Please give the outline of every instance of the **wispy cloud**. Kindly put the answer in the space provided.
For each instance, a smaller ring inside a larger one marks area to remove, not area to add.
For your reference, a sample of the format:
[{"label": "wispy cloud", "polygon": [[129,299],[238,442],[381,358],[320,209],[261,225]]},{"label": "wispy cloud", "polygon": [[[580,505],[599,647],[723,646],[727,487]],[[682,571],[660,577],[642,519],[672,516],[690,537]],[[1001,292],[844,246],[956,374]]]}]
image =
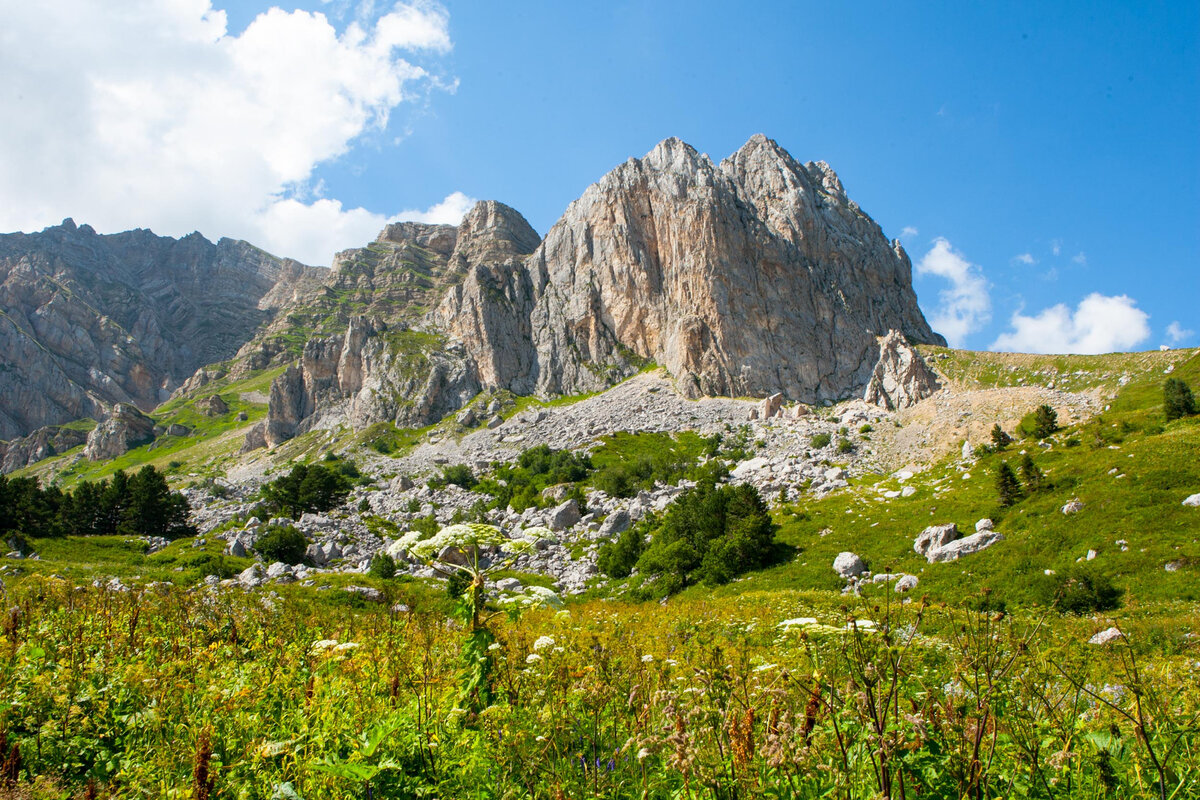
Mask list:
[{"label": "wispy cloud", "polygon": [[1038,263],[1036,258],[1031,253],[1027,252],[1013,257],[1012,262],[1027,265],[1033,265]]},{"label": "wispy cloud", "polygon": [[998,337],[991,345],[991,350],[1039,353],[1061,353],[1094,354],[1130,350],[1150,337],[1149,315],[1137,307],[1135,300],[1125,295],[1111,296],[1093,293],[1083,299],[1073,311],[1064,304],[1058,304],[1045,309],[1035,315],[1028,316],[1016,311],[1011,318],[1011,330]]},{"label": "wispy cloud", "polygon": [[1195,335],[1194,331],[1190,329],[1184,329],[1178,321],[1173,321],[1167,326],[1166,333],[1172,344],[1179,344],[1189,339]]},{"label": "wispy cloud", "polygon": [[901,230],[900,238],[911,238],[916,236],[919,234],[919,230],[915,227],[911,226],[906,226]]},{"label": "wispy cloud", "polygon": [[1087,257],[1085,253],[1081,251],[1076,255],[1072,259],[1073,263],[1082,266],[1086,266],[1087,262]]},{"label": "wispy cloud", "polygon": [[1061,239],[1053,239],[1051,242],[1051,250],[1053,255],[1056,256],[1060,255],[1062,250],[1062,243]]},{"label": "wispy cloud", "polygon": [[933,328],[944,336],[952,346],[959,347],[965,343],[966,337],[988,323],[991,317],[990,286],[979,266],[967,261],[963,255],[955,250],[947,239],[939,237],[917,265],[917,272],[920,276],[935,275],[951,283],[949,287],[939,292],[939,304],[931,315],[930,321]]}]

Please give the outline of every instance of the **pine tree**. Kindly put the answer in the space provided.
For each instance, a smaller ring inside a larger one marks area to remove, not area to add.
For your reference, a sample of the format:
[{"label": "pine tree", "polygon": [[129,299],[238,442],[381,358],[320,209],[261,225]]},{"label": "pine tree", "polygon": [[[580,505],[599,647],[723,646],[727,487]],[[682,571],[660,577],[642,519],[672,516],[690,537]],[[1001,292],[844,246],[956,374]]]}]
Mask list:
[{"label": "pine tree", "polygon": [[1007,434],[997,422],[991,432],[991,438],[994,450],[998,452],[1003,450],[1013,441],[1012,437]]},{"label": "pine tree", "polygon": [[1164,410],[1167,421],[1171,421],[1179,418],[1196,414],[1197,410],[1195,399],[1191,389],[1183,380],[1176,378],[1170,378],[1163,384],[1164,404]]},{"label": "pine tree", "polygon": [[1030,455],[1026,454],[1023,459],[1020,466],[1021,477],[1026,489],[1030,493],[1034,493],[1040,491],[1047,486],[1044,473],[1034,462]]},{"label": "pine tree", "polygon": [[1047,404],[1043,404],[1036,409],[1035,414],[1034,439],[1043,439],[1051,435],[1058,430],[1057,414],[1053,408]]},{"label": "pine tree", "polygon": [[1011,466],[1006,462],[1001,462],[996,474],[996,486],[1000,501],[1001,507],[1008,507],[1019,501],[1023,495],[1021,484]]}]

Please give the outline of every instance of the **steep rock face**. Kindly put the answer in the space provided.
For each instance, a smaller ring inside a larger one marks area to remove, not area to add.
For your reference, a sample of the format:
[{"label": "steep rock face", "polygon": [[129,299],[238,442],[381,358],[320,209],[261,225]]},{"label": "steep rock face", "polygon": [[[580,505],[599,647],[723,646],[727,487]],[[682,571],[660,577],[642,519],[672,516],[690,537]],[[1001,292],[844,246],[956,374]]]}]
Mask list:
[{"label": "steep rock face", "polygon": [[409,330],[402,324],[390,328],[379,322],[355,316],[344,334],[311,340],[305,345],[302,358],[271,383],[268,417],[247,433],[243,451],[277,445],[320,424],[345,424],[361,429],[377,422],[390,421],[403,428],[428,425],[460,407],[481,389],[461,346],[445,346],[435,335]]},{"label": "steep rock face", "polygon": [[879,358],[868,382],[863,398],[867,402],[892,410],[907,408],[934,394],[940,387],[936,374],[908,344],[903,335],[896,331],[892,331],[881,339]]},{"label": "steep rock face", "polygon": [[155,423],[151,418],[141,413],[135,406],[125,403],[118,403],[112,409],[108,417],[89,433],[83,455],[90,460],[97,461],[118,457],[133,448],[151,441],[155,438]]},{"label": "steep rock face", "polygon": [[279,307],[295,298],[292,288],[311,278],[315,269],[272,256],[244,242],[223,239],[215,244],[196,233],[178,240],[141,230],[102,236],[69,220],[36,234],[0,234],[0,439],[20,436],[42,426],[102,414],[105,406],[120,402],[152,409],[199,367],[231,357]]},{"label": "steep rock face", "polygon": [[911,287],[911,264],[899,242],[888,242],[877,225],[847,198],[835,174],[823,163],[800,165],[768,138],[757,136],[718,166],[678,139],[664,140],[642,160],[630,159],[585,191],[523,264],[511,259],[468,271],[462,287],[447,293],[435,317],[467,348],[485,385],[547,395],[600,389],[651,359],[666,367],[689,395],[766,395],[781,391],[789,400],[812,402],[843,397],[865,386],[879,358],[877,338],[894,329],[919,342],[942,342],[923,319]]}]

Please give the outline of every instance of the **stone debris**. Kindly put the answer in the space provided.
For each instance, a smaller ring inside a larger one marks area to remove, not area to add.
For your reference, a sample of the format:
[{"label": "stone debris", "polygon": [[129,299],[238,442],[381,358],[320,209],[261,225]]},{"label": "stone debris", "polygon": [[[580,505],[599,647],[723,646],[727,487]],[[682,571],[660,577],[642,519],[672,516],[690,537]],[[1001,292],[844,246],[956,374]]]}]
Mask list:
[{"label": "stone debris", "polygon": [[1088,641],[1089,644],[1098,645],[1106,645],[1125,638],[1123,633],[1117,627],[1110,627],[1093,635]]}]

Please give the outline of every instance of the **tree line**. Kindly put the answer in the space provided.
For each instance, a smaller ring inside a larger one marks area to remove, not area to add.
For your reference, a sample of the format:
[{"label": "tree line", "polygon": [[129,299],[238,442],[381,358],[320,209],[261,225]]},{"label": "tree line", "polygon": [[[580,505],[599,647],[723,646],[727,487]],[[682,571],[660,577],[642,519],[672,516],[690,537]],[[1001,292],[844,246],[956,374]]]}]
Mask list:
[{"label": "tree line", "polygon": [[164,475],[149,465],[131,475],[119,470],[111,478],[95,482],[80,482],[72,492],[64,492],[56,486],[41,487],[35,478],[10,478],[0,475],[0,534],[8,536],[14,533],[35,537],[116,535],[161,537],[173,539],[196,535],[196,529],[188,522],[189,504],[182,494],[170,490]]}]

